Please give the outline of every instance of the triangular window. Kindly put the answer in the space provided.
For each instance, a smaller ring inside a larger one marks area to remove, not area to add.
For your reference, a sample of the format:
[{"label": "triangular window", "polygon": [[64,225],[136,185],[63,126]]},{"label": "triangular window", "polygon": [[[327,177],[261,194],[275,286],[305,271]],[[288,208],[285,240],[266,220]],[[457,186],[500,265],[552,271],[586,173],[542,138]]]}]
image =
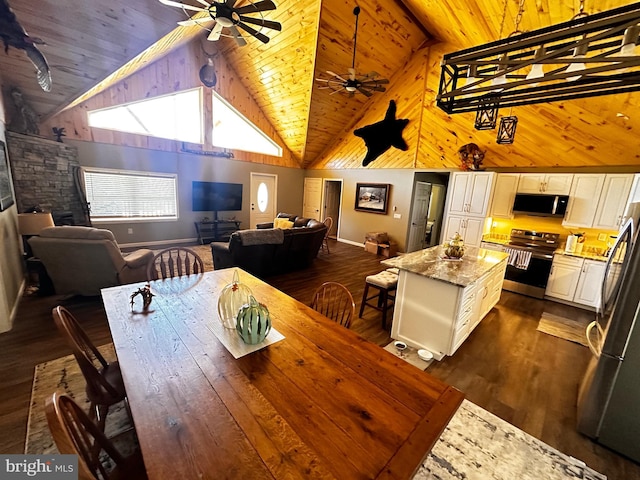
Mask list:
[{"label": "triangular window", "polygon": [[212,90],[213,115],[212,144],[218,147],[264,154],[274,156],[282,156],[282,148],[218,94]]},{"label": "triangular window", "polygon": [[203,143],[202,134],[202,110],[201,89],[198,88],[175,93],[88,112],[89,127],[92,127],[169,139],[193,143]]}]

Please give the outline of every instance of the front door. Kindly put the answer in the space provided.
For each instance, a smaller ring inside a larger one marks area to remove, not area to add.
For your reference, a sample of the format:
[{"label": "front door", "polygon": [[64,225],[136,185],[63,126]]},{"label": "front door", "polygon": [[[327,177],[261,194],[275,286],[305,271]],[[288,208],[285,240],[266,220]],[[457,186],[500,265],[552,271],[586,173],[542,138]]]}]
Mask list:
[{"label": "front door", "polygon": [[277,175],[257,173],[252,172],[250,183],[250,224],[249,228],[255,228],[258,223],[272,222],[277,214]]}]

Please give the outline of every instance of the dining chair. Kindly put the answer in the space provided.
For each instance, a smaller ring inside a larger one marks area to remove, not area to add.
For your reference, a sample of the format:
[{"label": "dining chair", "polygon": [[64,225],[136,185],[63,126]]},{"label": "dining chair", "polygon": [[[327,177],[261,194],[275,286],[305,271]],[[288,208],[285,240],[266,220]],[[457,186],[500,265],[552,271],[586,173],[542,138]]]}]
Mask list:
[{"label": "dining chair", "polygon": [[327,230],[323,239],[321,246],[321,250],[324,250],[326,248],[327,253],[330,253],[328,242],[329,233],[332,227],[333,221],[332,217],[326,217],[323,223],[327,226]]},{"label": "dining chair", "polygon": [[56,392],[45,403],[45,412],[49,428],[54,441],[61,454],[73,454],[78,456],[78,476],[82,479],[102,479],[106,480],[125,479],[147,479],[145,466],[139,448],[132,454],[126,457],[122,455],[100,429],[70,397]]},{"label": "dining chair", "polygon": [[126,399],[126,394],[120,367],[117,361],[109,363],[94,345],[73,315],[65,308],[57,305],[52,312],[54,321],[58,329],[63,335],[69,345],[86,381],[86,394],[90,401],[90,414],[103,432],[109,407]]},{"label": "dining chair", "polygon": [[150,281],[160,279],[165,279],[175,277],[188,276],[194,274],[200,274],[204,273],[204,264],[200,256],[194,251],[188,248],[182,247],[171,247],[163,250],[157,253],[150,261],[147,266],[147,280]]},{"label": "dining chair", "polygon": [[315,310],[338,323],[346,328],[350,327],[351,321],[355,314],[355,304],[352,296],[348,289],[342,284],[335,282],[325,282],[315,292],[310,306]]}]

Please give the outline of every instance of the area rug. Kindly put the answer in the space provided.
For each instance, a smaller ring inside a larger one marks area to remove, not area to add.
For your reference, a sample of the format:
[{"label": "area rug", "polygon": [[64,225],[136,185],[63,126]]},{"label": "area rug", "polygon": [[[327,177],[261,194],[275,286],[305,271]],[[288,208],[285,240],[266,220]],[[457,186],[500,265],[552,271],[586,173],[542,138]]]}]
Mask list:
[{"label": "area rug", "polygon": [[400,354],[396,348],[395,349],[394,340],[382,348],[387,351],[391,353],[414,366],[422,370],[424,370],[431,364],[433,360],[425,361],[420,358],[417,353],[417,349],[409,346]]},{"label": "area rug", "polygon": [[584,322],[580,322],[572,319],[555,315],[544,311],[539,321],[537,329],[538,331],[582,345],[587,347],[586,339],[586,335],[585,331],[587,326]]},{"label": "area rug", "polygon": [[[27,435],[25,443],[25,454],[57,454],[58,451],[49,431],[44,408],[45,402],[55,391],[71,396],[87,412],[90,404],[85,392],[86,384],[83,376],[73,355],[70,355],[37,365],[35,369],[27,428]],[[131,423],[123,402],[110,407],[105,427],[107,437],[114,438],[131,428]],[[104,357],[109,361],[115,360],[115,352],[112,344],[97,347]],[[123,443],[132,439],[122,438]],[[131,449],[127,447],[123,453]]]},{"label": "area rug", "polygon": [[[560,452],[511,425],[469,401],[465,400],[415,475],[414,480],[511,480],[515,479],[524,480],[606,480],[606,476],[597,473],[579,461]],[[88,406],[84,392],[85,382],[72,355],[36,366],[25,448],[25,454],[57,453],[48,429],[43,409],[44,401],[56,388],[72,396],[84,406]],[[111,436],[128,427],[129,421],[125,409],[121,407],[110,411],[107,421],[107,435]],[[113,358],[113,348],[111,344],[99,349],[109,358]],[[136,448],[136,445],[124,445],[122,441],[117,447],[122,451]],[[424,369],[426,363],[417,358],[422,363],[419,368]]]}]

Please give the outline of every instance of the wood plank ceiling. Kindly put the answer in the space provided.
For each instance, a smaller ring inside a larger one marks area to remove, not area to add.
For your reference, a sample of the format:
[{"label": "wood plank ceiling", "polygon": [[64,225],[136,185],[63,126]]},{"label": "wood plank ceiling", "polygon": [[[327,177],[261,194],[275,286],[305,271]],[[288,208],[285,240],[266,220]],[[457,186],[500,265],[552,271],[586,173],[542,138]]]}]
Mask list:
[{"label": "wood plank ceiling", "polygon": [[[355,0],[282,0],[277,3],[277,10],[264,16],[283,23],[283,32],[265,31],[271,40],[266,46],[251,38],[248,46],[239,49],[230,38],[206,46],[222,53],[303,168],[318,162],[336,139],[371,107],[381,95],[376,93],[370,100],[359,93],[351,97],[320,89],[316,77],[327,77],[326,70],[345,74],[352,61]],[[33,67],[23,52],[10,49],[7,55],[0,55],[1,76],[5,87],[18,86],[40,117],[50,116],[95,86],[90,95],[97,93],[180,44],[202,35],[199,29],[179,27],[171,34],[177,20],[184,19],[184,14],[178,9],[162,5],[156,0],[109,0],[41,0],[37,2],[9,0],[19,20],[29,34],[43,39],[48,44],[41,48],[51,65],[54,89],[49,93],[43,92],[36,82]],[[425,43],[446,45],[449,51],[484,43],[506,36],[512,31],[520,0],[358,0],[361,11],[359,22],[356,67],[359,73],[374,71],[397,82],[405,80],[397,73],[405,70],[415,54]],[[564,117],[556,104],[531,107],[541,124],[552,123],[568,131],[578,130],[585,117],[589,119],[591,132],[599,126],[598,119],[608,118],[616,133],[631,135],[640,127],[640,119],[616,117],[617,112],[628,112],[639,104],[636,93],[566,102],[568,114]],[[579,10],[580,0],[526,0],[520,30],[532,30],[571,19]],[[585,0],[585,12],[593,13],[633,3],[621,0]],[[165,39],[113,78],[102,80],[168,34]],[[428,65],[437,64],[432,58]]]}]

